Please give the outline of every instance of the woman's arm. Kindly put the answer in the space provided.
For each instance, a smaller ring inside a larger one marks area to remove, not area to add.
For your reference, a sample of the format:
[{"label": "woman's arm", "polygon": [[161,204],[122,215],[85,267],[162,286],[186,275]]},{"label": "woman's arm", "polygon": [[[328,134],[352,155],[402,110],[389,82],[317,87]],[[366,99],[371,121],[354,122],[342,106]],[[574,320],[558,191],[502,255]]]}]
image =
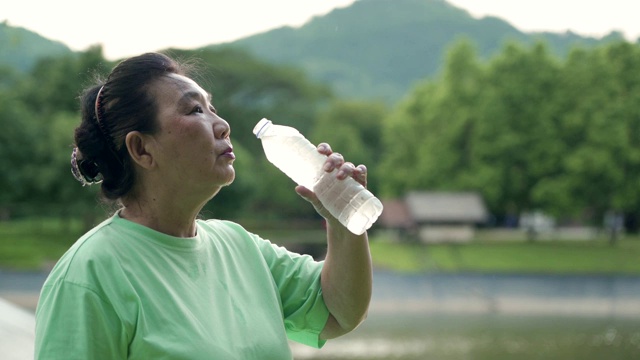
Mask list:
[{"label": "woman's arm", "polygon": [[371,259],[366,232],[359,236],[353,234],[334,219],[328,222],[328,250],[322,273],[321,282],[325,302],[331,314],[330,318],[321,335],[322,340],[338,337],[355,329],[366,317],[372,290],[372,278]]},{"label": "woman's arm", "polygon": [[[371,297],[372,287],[372,268],[367,233],[360,235],[353,234],[325,209],[312,191],[300,186],[295,189],[300,195],[312,203],[320,215],[327,220],[327,236],[328,248],[324,266],[322,271],[321,282],[324,300],[331,314],[327,323],[321,335],[321,339],[331,339],[347,333],[356,328],[366,317]],[[318,151],[328,156],[324,169],[329,172],[339,168],[337,176],[341,181],[350,176],[366,187],[367,173],[366,168],[363,164],[356,167],[350,163],[346,163],[340,154],[332,153],[328,144],[319,144]]]}]

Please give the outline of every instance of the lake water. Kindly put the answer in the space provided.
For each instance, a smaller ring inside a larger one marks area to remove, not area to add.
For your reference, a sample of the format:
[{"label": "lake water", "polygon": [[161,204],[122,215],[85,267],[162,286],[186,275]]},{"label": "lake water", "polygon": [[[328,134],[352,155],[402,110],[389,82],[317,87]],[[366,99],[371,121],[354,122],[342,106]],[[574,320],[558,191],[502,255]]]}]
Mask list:
[{"label": "lake water", "polygon": [[357,359],[454,360],[473,359],[482,360],[519,359],[561,360],[573,359],[590,360],[640,359],[640,329],[637,321],[618,319],[564,317],[538,317],[491,315],[484,316],[472,315],[434,315],[416,314],[412,316],[380,316],[373,313],[360,328],[344,337],[329,341],[321,351],[293,344],[295,359],[301,360],[306,359]]},{"label": "lake water", "polygon": [[589,360],[640,359],[640,278],[623,276],[481,275],[476,274],[436,275],[403,275],[378,271],[375,275],[374,291],[369,318],[355,331],[341,338],[329,341],[320,351],[292,343],[296,360],[342,359],[464,360],[537,359],[551,360],[580,359]]},{"label": "lake water", "polygon": [[[365,359],[438,360],[565,359],[595,360],[640,359],[640,277],[614,276],[493,275],[455,274],[403,275],[384,271],[376,271],[374,275],[374,293],[368,319],[355,331],[341,338],[329,341],[321,351],[291,343],[296,360],[313,360],[328,359],[341,360]],[[42,273],[17,273],[0,270],[0,297],[19,299],[27,299],[37,294],[46,276]]]}]

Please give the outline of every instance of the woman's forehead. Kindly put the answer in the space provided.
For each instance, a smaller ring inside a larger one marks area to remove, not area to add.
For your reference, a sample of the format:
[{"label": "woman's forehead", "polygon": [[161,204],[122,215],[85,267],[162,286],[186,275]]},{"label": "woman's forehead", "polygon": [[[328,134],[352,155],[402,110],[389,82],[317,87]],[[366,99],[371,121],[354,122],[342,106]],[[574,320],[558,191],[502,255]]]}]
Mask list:
[{"label": "woman's forehead", "polygon": [[187,94],[191,97],[195,97],[196,95],[205,99],[210,100],[210,94],[208,93],[193,80],[185,76],[176,74],[171,74],[161,79],[156,83],[155,88],[159,93],[169,96],[174,97],[178,100],[182,98]]},{"label": "woman's forehead", "polygon": [[183,75],[175,74],[170,74],[166,77],[168,81],[176,85],[177,87],[181,89],[198,90],[206,94],[206,91],[199,86],[195,81],[190,78]]}]

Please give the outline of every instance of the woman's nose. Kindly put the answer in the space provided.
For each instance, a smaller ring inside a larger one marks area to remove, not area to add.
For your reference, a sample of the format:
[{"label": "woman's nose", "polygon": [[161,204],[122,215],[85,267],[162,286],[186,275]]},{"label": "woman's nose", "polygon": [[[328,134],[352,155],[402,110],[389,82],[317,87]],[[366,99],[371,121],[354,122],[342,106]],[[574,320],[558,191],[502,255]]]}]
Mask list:
[{"label": "woman's nose", "polygon": [[214,134],[216,138],[220,139],[224,139],[230,137],[230,134],[231,130],[229,124],[222,118],[216,115],[217,119],[215,120],[214,127]]}]

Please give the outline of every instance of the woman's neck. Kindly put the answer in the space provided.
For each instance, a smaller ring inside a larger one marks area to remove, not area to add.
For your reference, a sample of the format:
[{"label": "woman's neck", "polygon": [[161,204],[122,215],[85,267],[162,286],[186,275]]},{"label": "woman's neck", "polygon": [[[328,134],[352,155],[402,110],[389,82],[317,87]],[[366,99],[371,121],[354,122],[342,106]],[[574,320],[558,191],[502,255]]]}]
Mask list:
[{"label": "woman's neck", "polygon": [[120,216],[126,219],[145,226],[168,235],[179,237],[192,237],[196,235],[196,230],[195,219],[202,206],[198,207],[194,206],[188,207],[183,204],[175,203],[175,196],[164,200],[157,197],[143,199],[139,198],[127,201],[123,201],[124,208],[120,211]]}]

